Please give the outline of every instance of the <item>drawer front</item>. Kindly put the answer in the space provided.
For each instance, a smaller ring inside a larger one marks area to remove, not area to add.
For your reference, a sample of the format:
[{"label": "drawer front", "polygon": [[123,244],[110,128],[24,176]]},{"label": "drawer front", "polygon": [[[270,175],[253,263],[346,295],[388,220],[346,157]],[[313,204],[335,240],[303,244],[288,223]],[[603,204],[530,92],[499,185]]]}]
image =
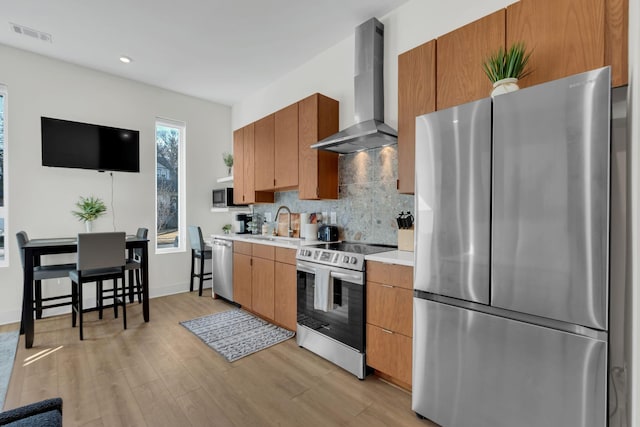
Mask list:
[{"label": "drawer front", "polygon": [[252,246],[252,256],[265,259],[274,260],[275,258],[275,247],[270,245],[254,244]]},{"label": "drawer front", "polygon": [[238,253],[248,255],[252,255],[252,247],[251,249],[252,244],[250,243],[238,241],[234,241],[233,245],[233,249],[235,253]]},{"label": "drawer front", "polygon": [[296,250],[279,247],[275,247],[275,257],[276,261],[281,262],[287,264],[296,265]]},{"label": "drawer front", "polygon": [[373,325],[367,323],[367,328],[366,341],[367,339],[366,357],[367,365],[407,384],[411,385],[412,377],[412,339],[401,334],[391,332]]},{"label": "drawer front", "polygon": [[367,323],[368,323],[411,337],[413,330],[413,296],[411,290],[376,283],[367,281]]},{"label": "drawer front", "polygon": [[413,268],[408,266],[378,262],[367,261],[366,268],[367,280],[383,284],[388,284],[408,289],[413,289]]}]

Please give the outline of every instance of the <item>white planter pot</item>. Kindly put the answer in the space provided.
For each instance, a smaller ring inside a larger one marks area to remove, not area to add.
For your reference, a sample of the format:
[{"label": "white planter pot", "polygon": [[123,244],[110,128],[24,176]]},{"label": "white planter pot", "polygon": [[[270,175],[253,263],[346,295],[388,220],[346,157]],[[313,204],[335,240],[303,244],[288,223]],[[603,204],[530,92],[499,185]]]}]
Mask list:
[{"label": "white planter pot", "polygon": [[87,234],[92,232],[92,221],[85,221],[85,226]]},{"label": "white planter pot", "polygon": [[494,90],[490,93],[492,98],[499,95],[519,90],[519,86],[517,84],[518,79],[514,78],[506,78],[497,81],[493,84]]}]

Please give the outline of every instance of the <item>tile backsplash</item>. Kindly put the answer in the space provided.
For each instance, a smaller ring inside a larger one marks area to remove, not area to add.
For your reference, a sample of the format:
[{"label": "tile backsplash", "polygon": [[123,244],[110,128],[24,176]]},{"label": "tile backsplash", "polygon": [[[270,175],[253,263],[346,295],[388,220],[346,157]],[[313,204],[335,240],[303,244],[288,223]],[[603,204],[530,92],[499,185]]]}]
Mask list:
[{"label": "tile backsplash", "polygon": [[322,200],[316,201],[298,200],[298,191],[276,192],[273,204],[254,205],[254,212],[263,215],[269,211],[274,221],[277,208],[281,205],[286,205],[293,212],[335,212],[341,240],[397,245],[397,225],[396,218],[401,211],[410,211],[414,215],[414,196],[399,194],[396,189],[397,171],[397,145],[380,148],[339,156],[339,200]]}]

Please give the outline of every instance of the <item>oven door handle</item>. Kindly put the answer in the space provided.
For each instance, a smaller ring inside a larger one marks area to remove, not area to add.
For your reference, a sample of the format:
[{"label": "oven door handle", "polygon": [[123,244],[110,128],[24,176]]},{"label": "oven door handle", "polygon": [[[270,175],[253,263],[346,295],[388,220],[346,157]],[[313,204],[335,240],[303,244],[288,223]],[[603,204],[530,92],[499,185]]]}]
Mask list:
[{"label": "oven door handle", "polygon": [[297,262],[296,267],[297,271],[299,271],[315,275],[317,273],[317,269],[309,266],[300,262]]},{"label": "oven door handle", "polygon": [[355,273],[351,274],[333,271],[331,271],[330,274],[332,278],[348,282],[362,285],[363,283],[363,274],[361,273]]}]

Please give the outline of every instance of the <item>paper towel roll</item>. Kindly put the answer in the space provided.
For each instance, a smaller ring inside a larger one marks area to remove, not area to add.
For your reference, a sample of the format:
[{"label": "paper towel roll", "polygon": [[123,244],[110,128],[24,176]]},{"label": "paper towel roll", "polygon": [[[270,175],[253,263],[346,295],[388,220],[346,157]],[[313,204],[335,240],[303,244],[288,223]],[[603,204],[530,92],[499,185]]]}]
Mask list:
[{"label": "paper towel roll", "polygon": [[309,222],[309,214],[307,213],[300,213],[300,238],[306,238],[306,232],[305,227]]},{"label": "paper towel roll", "polygon": [[304,230],[305,239],[311,241],[317,241],[318,239],[318,225],[319,224],[316,223],[312,224],[305,224],[303,228]]}]

